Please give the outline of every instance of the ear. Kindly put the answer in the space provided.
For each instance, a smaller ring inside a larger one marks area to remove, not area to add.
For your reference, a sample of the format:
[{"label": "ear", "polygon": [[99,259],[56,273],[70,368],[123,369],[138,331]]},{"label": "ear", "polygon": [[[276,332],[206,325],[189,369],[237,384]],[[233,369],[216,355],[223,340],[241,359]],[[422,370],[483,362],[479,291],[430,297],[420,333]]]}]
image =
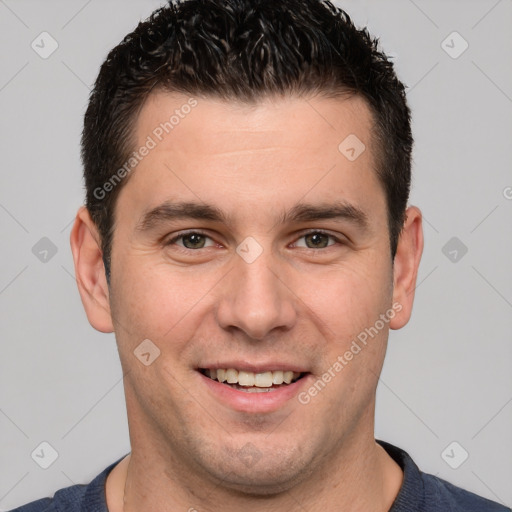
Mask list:
[{"label": "ear", "polygon": [[107,333],[114,331],[110,308],[109,293],[102,256],[100,237],[97,229],[86,207],[81,207],[77,213],[70,237],[70,241],[74,262],[76,280],[83,305],[90,323],[96,330]]},{"label": "ear", "polygon": [[422,216],[421,212],[417,207],[411,206],[406,211],[406,218],[403,229],[400,235],[393,266],[394,270],[393,275],[394,288],[393,293],[393,304],[401,305],[401,308],[396,307],[396,315],[390,322],[390,329],[399,329],[406,325],[410,318],[414,299],[417,275],[423,249],[423,241]]}]

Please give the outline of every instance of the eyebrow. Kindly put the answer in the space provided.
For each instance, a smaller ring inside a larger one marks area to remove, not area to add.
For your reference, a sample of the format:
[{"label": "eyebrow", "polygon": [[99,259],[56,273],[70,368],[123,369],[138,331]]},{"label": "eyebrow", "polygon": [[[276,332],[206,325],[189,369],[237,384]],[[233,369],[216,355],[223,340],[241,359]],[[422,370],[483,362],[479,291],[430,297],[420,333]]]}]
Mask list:
[{"label": "eyebrow", "polygon": [[[165,201],[142,215],[135,229],[140,232],[149,231],[162,224],[174,221],[187,219],[204,220],[226,224],[230,224],[230,217],[217,207],[205,203]],[[317,204],[299,203],[287,211],[282,213],[277,224],[282,224],[297,222],[309,222],[321,220],[348,221],[365,230],[369,224],[367,215],[363,210],[351,204],[343,202]]]},{"label": "eyebrow", "polygon": [[190,202],[176,202],[166,201],[143,214],[135,229],[138,231],[147,231],[162,223],[170,222],[175,220],[188,219],[206,220],[227,223],[228,219],[222,211],[216,207],[206,204]]},{"label": "eyebrow", "polygon": [[316,204],[299,203],[283,214],[280,219],[280,223],[283,224],[294,222],[307,222],[323,220],[348,221],[364,229],[368,228],[369,224],[368,217],[363,210],[351,204],[344,202],[334,202],[336,203]]}]

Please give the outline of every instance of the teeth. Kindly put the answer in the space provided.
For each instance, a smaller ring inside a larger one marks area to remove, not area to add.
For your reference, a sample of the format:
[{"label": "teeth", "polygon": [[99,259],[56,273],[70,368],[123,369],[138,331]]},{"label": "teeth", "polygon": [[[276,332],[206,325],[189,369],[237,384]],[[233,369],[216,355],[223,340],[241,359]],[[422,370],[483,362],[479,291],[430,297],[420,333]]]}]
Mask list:
[{"label": "teeth", "polygon": [[284,381],[283,371],[276,371],[271,373],[273,374],[272,379],[273,384],[279,385],[283,383]]},{"label": "teeth", "polygon": [[226,371],[226,379],[228,383],[230,383],[234,384],[238,383],[238,371],[234,369],[229,369],[227,370]]},{"label": "teeth", "polygon": [[255,378],[255,377],[254,373],[250,372],[243,371],[239,371],[238,374],[238,383],[243,386],[254,386]]},{"label": "teeth", "polygon": [[298,379],[301,374],[293,371],[268,371],[260,373],[256,373],[245,371],[239,371],[231,368],[229,369],[206,369],[204,373],[211,378],[222,383],[225,382],[245,387],[255,391],[255,388],[270,388],[274,385],[289,384]]},{"label": "teeth", "polygon": [[257,387],[264,388],[271,387],[273,383],[273,379],[272,372],[269,371],[267,372],[255,374],[254,385]]},{"label": "teeth", "polygon": [[283,374],[283,378],[285,383],[289,385],[292,381],[294,374],[292,371],[285,371]]}]

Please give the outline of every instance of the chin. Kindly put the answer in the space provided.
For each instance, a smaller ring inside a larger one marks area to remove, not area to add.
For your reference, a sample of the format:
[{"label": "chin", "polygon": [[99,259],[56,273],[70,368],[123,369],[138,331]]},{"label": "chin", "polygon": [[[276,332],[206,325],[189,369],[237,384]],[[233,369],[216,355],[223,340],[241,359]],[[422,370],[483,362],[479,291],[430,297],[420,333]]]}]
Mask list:
[{"label": "chin", "polygon": [[273,496],[285,492],[310,475],[312,462],[299,446],[277,447],[271,445],[263,439],[258,442],[249,440],[238,449],[231,447],[217,448],[217,456],[213,457],[209,454],[205,457],[203,452],[200,464],[223,486],[245,495],[263,496]]}]

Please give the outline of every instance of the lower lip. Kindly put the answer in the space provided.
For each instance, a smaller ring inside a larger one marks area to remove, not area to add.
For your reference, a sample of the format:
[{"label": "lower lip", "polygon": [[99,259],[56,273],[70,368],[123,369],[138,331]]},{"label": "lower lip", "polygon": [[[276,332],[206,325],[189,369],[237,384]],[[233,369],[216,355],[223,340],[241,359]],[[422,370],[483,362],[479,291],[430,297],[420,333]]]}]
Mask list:
[{"label": "lower lip", "polygon": [[215,399],[223,403],[231,408],[241,412],[256,413],[272,412],[281,408],[298,394],[301,388],[306,384],[309,374],[290,384],[281,386],[271,391],[265,392],[247,392],[236,389],[212,379],[197,371],[199,376],[212,394],[213,394]]}]

